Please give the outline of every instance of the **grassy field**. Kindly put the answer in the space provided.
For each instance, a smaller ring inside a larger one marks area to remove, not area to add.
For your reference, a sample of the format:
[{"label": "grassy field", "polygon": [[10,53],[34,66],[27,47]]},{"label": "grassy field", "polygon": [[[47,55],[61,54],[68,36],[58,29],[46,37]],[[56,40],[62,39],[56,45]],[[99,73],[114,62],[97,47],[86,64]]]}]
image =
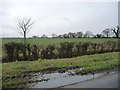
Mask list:
[{"label": "grassy field", "polygon": [[[76,74],[85,74],[97,71],[105,70],[109,70],[115,68],[117,68],[118,64],[118,54],[120,54],[120,52],[112,52],[110,53],[99,54],[91,55],[81,56],[73,58],[59,59],[44,60],[32,61],[24,61],[5,63],[2,64],[2,77],[4,78],[10,76],[8,77],[15,75],[23,74],[29,72],[34,72],[43,70],[48,69],[49,71],[49,68],[61,68],[69,66],[80,66],[85,68],[82,70],[76,69]],[[27,80],[28,82],[30,77],[24,77],[26,78],[21,78],[11,79],[3,80],[3,88],[19,88],[30,87],[26,84],[25,83]]]},{"label": "grassy field", "polygon": [[[117,43],[118,39],[114,38],[27,38],[27,42],[31,44],[42,45],[55,44],[63,42],[93,42],[100,43],[110,41],[116,41]],[[23,42],[23,39],[21,38],[3,38],[2,40],[2,44],[4,44],[10,42]]]}]

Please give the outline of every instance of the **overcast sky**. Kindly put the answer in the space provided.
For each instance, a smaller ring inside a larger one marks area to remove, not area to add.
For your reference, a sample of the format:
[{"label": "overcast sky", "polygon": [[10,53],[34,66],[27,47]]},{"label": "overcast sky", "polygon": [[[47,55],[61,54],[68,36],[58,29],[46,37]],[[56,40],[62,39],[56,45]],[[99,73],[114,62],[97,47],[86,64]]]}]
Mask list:
[{"label": "overcast sky", "polygon": [[23,36],[17,32],[20,30],[17,27],[17,22],[18,18],[27,17],[31,17],[34,22],[33,27],[27,36],[29,37],[30,36],[36,35],[40,36],[44,34],[45,34],[49,36],[53,33],[57,34],[57,35],[66,33],[71,32],[77,32],[81,31],[84,33],[87,31],[92,31],[95,35],[96,33],[100,33],[105,29],[114,27],[118,25],[118,0],[0,0],[0,30],[2,30],[2,35],[1,33],[0,37],[18,37]]}]

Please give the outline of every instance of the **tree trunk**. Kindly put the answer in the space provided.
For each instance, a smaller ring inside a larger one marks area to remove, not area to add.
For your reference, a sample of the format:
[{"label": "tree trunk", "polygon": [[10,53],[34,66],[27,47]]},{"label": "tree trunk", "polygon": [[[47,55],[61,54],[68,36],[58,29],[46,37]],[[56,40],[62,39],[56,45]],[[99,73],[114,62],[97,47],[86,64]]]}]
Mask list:
[{"label": "tree trunk", "polygon": [[25,61],[26,59],[26,31],[24,31],[24,50],[23,55]]},{"label": "tree trunk", "polygon": [[108,34],[107,32],[107,39],[109,35]]},{"label": "tree trunk", "polygon": [[26,45],[26,31],[24,31],[24,45]]},{"label": "tree trunk", "polygon": [[119,34],[115,32],[116,36],[117,39],[119,36]]}]

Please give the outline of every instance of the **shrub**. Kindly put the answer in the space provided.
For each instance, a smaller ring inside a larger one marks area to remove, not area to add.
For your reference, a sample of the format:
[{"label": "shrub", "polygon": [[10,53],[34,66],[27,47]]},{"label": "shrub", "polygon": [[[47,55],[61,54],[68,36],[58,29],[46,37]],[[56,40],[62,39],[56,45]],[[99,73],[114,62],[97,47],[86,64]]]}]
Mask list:
[{"label": "shrub", "polygon": [[32,52],[33,61],[34,60],[38,60],[39,56],[39,50],[37,46],[35,45],[33,45]]},{"label": "shrub", "polygon": [[21,43],[16,43],[12,42],[4,44],[5,52],[6,52],[6,56],[7,57],[3,58],[3,62],[10,62],[18,60],[18,61],[25,60],[23,61],[30,60],[38,60],[39,58],[43,59],[47,59],[64,58],[71,58],[77,56],[93,54],[97,53],[101,53],[115,51],[120,51],[120,47],[118,47],[120,44],[120,42],[115,42],[111,41],[113,42],[99,43],[92,43],[88,42],[84,43],[78,42],[80,43],[69,42],[65,42],[55,45],[56,44],[51,44],[44,48],[41,48],[41,50],[39,50],[40,46],[27,44],[25,45]]},{"label": "shrub", "polygon": [[5,50],[7,57],[6,55],[6,59],[7,59],[11,62],[15,60],[15,54],[14,56],[15,52],[15,43],[13,42],[9,42],[11,43],[4,44],[5,49],[6,51]]}]

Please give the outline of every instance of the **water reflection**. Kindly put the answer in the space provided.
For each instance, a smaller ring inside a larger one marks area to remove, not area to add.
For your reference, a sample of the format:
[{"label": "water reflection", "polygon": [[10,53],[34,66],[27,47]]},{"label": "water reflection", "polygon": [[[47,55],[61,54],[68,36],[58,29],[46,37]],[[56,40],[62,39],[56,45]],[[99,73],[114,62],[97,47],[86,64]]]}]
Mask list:
[{"label": "water reflection", "polygon": [[107,74],[106,72],[101,73],[97,73],[93,75],[94,74],[82,75],[71,75],[70,72],[73,73],[75,72],[72,71],[68,71],[64,73],[54,73],[48,74],[40,75],[36,78],[34,79],[38,80],[45,79],[50,79],[48,81],[44,81],[33,84],[32,88],[54,88],[67,85],[76,83],[84,81],[89,80],[100,77]]}]

